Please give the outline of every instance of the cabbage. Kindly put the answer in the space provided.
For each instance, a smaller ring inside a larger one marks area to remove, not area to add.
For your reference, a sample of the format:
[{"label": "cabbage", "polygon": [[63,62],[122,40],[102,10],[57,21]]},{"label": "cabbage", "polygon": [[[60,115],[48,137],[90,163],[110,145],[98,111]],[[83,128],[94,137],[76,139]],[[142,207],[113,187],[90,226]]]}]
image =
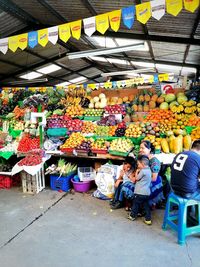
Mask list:
[{"label": "cabbage", "polygon": [[106,98],[105,94],[101,93],[99,96],[100,99],[105,98]]}]

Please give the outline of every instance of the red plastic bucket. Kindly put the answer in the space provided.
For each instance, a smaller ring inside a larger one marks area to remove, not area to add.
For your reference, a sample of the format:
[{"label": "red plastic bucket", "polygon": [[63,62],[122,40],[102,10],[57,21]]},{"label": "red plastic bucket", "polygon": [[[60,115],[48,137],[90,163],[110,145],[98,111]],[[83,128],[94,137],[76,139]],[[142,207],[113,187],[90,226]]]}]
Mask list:
[{"label": "red plastic bucket", "polygon": [[71,180],[75,191],[78,192],[88,192],[90,190],[91,184],[92,181],[91,181],[75,182],[73,179],[73,177]]}]

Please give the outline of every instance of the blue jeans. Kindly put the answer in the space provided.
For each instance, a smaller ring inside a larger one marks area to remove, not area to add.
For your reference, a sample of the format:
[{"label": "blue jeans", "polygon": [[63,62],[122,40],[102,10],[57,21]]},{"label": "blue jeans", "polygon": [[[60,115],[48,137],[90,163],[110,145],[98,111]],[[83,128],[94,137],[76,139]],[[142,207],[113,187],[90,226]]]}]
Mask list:
[{"label": "blue jeans", "polygon": [[150,219],[151,221],[151,213],[149,205],[149,196],[145,195],[143,195],[135,194],[133,200],[133,205],[131,211],[131,216],[133,217],[137,217],[138,212],[140,207],[143,206],[145,211],[145,220],[149,221]]}]

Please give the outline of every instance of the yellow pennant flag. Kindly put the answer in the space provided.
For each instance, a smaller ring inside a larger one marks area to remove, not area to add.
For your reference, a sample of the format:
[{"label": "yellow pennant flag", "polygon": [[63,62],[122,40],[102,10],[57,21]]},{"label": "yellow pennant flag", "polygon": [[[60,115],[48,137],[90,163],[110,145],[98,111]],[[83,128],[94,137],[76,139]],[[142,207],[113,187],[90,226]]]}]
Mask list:
[{"label": "yellow pennant flag", "polygon": [[28,43],[28,33],[25,33],[18,36],[18,44],[20,49],[23,50],[27,47]]},{"label": "yellow pennant flag", "polygon": [[96,88],[96,84],[88,84],[87,87],[88,89],[95,90]]},{"label": "yellow pennant flag", "polygon": [[116,32],[119,30],[121,19],[121,10],[116,10],[109,13],[109,18],[111,29]]},{"label": "yellow pennant flag", "polygon": [[184,0],[184,7],[186,10],[192,12],[193,14],[198,7],[199,5],[199,0]]},{"label": "yellow pennant flag", "polygon": [[166,0],[166,7],[167,13],[172,14],[170,15],[177,16],[179,14],[183,7],[183,5],[182,0]]},{"label": "yellow pennant flag", "polygon": [[160,74],[158,75],[159,81],[168,81],[169,79],[169,74],[167,73],[163,74]]},{"label": "yellow pennant flag", "polygon": [[112,87],[112,82],[105,82],[104,84],[104,88],[107,89],[113,88]]},{"label": "yellow pennant flag", "polygon": [[62,41],[66,43],[69,39],[71,36],[70,27],[70,23],[66,23],[66,24],[59,25],[59,37]]},{"label": "yellow pennant flag", "polygon": [[78,21],[71,22],[70,25],[71,30],[72,34],[72,35],[75,39],[79,40],[81,35],[81,28],[82,20],[76,20]]},{"label": "yellow pennant flag", "polygon": [[8,45],[9,49],[13,52],[16,52],[17,48],[19,47],[18,36],[12,36],[8,38]]},{"label": "yellow pennant flag", "polygon": [[149,2],[145,2],[147,3],[144,3],[136,5],[136,16],[138,21],[144,24],[146,24],[149,19],[150,19],[151,15],[151,3]]},{"label": "yellow pennant flag", "polygon": [[96,27],[97,31],[98,31],[102,34],[104,34],[109,27],[108,13],[104,13],[106,14],[103,14],[96,16]]},{"label": "yellow pennant flag", "polygon": [[48,30],[47,28],[45,29],[38,30],[38,42],[41,46],[45,47],[47,45],[48,41]]}]

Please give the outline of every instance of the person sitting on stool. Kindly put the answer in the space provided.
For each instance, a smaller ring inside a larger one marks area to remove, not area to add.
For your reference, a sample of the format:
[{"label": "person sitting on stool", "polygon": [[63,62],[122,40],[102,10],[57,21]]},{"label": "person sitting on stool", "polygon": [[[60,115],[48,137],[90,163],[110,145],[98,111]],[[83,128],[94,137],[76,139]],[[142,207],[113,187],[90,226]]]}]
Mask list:
[{"label": "person sitting on stool", "polygon": [[171,168],[171,187],[175,194],[176,194],[184,198],[187,198],[196,200],[200,201],[200,185],[199,181],[200,169],[200,139],[197,140],[193,142],[193,143],[190,151],[185,151],[178,154],[176,156],[173,161]]}]

